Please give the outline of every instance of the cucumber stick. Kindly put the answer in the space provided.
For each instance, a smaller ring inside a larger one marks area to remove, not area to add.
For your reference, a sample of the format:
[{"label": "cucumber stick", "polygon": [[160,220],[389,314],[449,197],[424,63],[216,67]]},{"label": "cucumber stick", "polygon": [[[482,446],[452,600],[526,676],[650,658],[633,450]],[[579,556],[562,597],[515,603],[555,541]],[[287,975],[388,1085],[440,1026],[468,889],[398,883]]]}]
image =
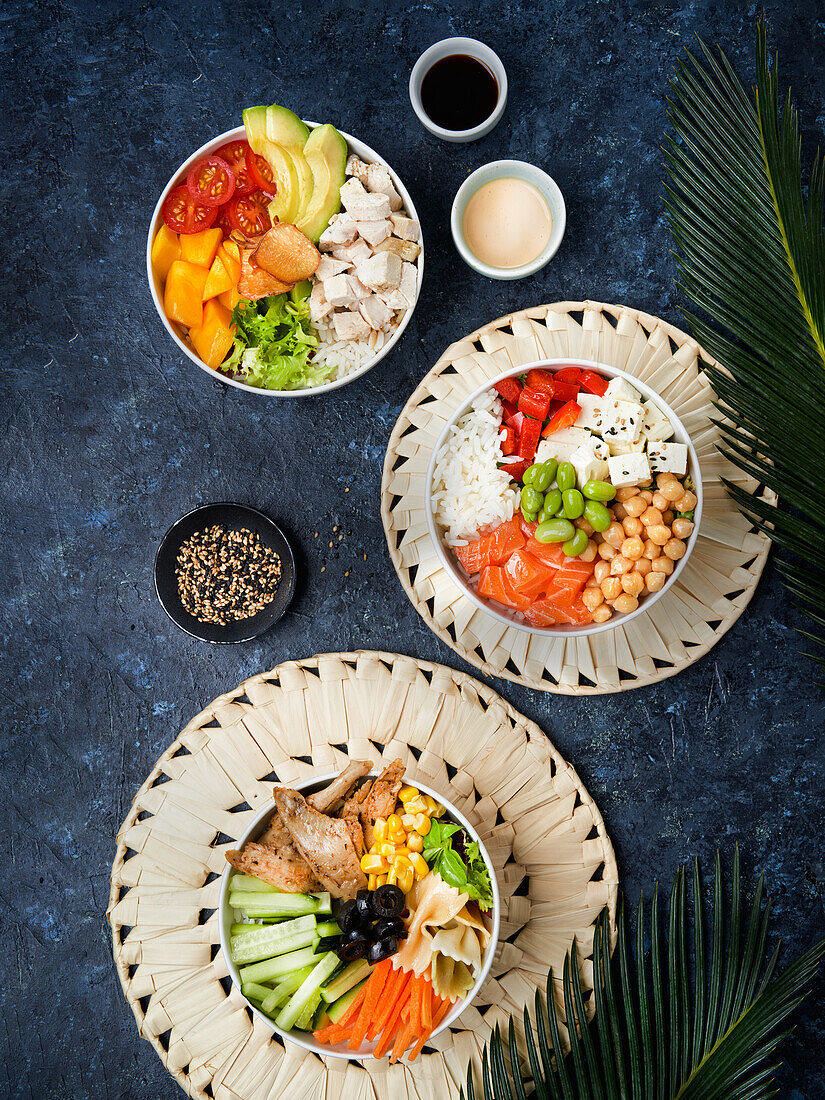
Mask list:
[{"label": "cucumber stick", "polygon": [[233,937],[248,932],[258,931],[262,926],[261,924],[253,923],[236,923],[231,925],[230,930],[230,936]]},{"label": "cucumber stick", "polygon": [[268,894],[277,894],[281,892],[275,887],[256,877],[236,873],[230,880],[230,890],[236,892],[250,891]]},{"label": "cucumber stick", "polygon": [[358,994],[368,979],[365,978],[350,989],[333,1003],[327,1006],[327,1012],[332,1022],[337,1023],[356,998]]},{"label": "cucumber stick", "polygon": [[341,935],[342,931],[337,921],[331,920],[329,921],[317,924],[316,931],[317,935],[321,938],[337,936]]},{"label": "cucumber stick", "polygon": [[284,1005],[289,998],[299,987],[312,971],[314,966],[310,965],[288,975],[271,990],[266,990],[266,995],[262,1002],[261,1007],[266,1014],[270,1015],[278,1008]]},{"label": "cucumber stick", "polygon": [[262,1002],[271,994],[272,990],[265,986],[252,982],[244,982],[241,987],[243,995],[249,999],[255,1001]]},{"label": "cucumber stick", "polygon": [[295,1023],[295,1027],[301,1030],[308,1031],[312,1029],[313,1020],[317,1009],[321,1001],[321,996],[320,991],[316,990],[316,992],[312,995]]},{"label": "cucumber stick", "polygon": [[321,903],[314,896],[302,894],[265,894],[261,892],[235,892],[230,893],[229,902],[230,907],[244,910],[248,916],[257,917],[271,916],[275,917],[297,916],[317,913]]},{"label": "cucumber stick", "polygon": [[281,978],[286,975],[310,965],[314,966],[318,961],[319,957],[315,955],[313,948],[309,946],[274,958],[270,958],[243,967],[240,971],[241,981],[261,983]]},{"label": "cucumber stick", "polygon": [[296,1022],[306,1008],[307,1004],[320,989],[324,982],[328,979],[339,964],[338,956],[333,951],[322,955],[311,973],[293,995],[281,1011],[275,1021],[278,1027],[285,1031],[289,1031],[295,1026]]},{"label": "cucumber stick", "polygon": [[320,892],[311,895],[318,900],[319,904],[317,911],[320,914],[332,914],[332,902],[330,892]]},{"label": "cucumber stick", "polygon": [[233,962],[240,966],[279,955],[283,955],[312,944],[317,935],[315,917],[311,914],[274,925],[263,926],[255,931],[245,932],[231,938],[230,951]]},{"label": "cucumber stick", "polygon": [[371,967],[365,959],[360,959],[351,963],[330,981],[326,983],[322,989],[322,997],[326,1003],[331,1004],[335,1002],[353,987],[370,975]]}]

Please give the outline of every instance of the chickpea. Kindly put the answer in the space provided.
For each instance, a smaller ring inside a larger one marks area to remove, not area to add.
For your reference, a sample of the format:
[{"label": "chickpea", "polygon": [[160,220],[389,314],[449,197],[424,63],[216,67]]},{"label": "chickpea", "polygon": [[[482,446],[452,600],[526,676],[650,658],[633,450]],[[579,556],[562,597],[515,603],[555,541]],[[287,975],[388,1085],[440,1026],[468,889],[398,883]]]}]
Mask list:
[{"label": "chickpea", "polygon": [[652,562],[647,558],[643,556],[635,562],[635,571],[639,573],[644,578],[649,574],[652,568]]},{"label": "chickpea", "polygon": [[682,558],[686,552],[686,543],[677,538],[672,538],[663,546],[663,552],[666,557],[674,561]]},{"label": "chickpea", "polygon": [[624,506],[628,515],[632,517],[640,517],[649,504],[643,499],[641,495],[637,495],[626,502]]},{"label": "chickpea", "polygon": [[666,509],[662,514],[662,521],[664,525],[669,526],[673,523],[675,516],[675,512],[671,509]]},{"label": "chickpea", "polygon": [[675,510],[682,512],[688,512],[696,508],[697,498],[695,494],[689,491],[686,491],[683,496],[675,501]]},{"label": "chickpea", "polygon": [[599,586],[594,588],[586,588],[582,594],[582,601],[588,610],[593,611],[604,602],[604,595]]},{"label": "chickpea", "polygon": [[672,503],[679,500],[684,494],[683,486],[674,478],[672,481],[667,482],[663,485],[660,485],[660,490],[662,494],[668,501]]},{"label": "chickpea", "polygon": [[687,539],[692,533],[695,525],[692,521],[682,518],[672,520],[672,532],[675,537],[681,539]]},{"label": "chickpea", "polygon": [[573,521],[576,528],[584,530],[587,535],[590,536],[594,535],[594,530],[591,524],[583,516]]},{"label": "chickpea", "polygon": [[641,539],[637,537],[630,537],[623,542],[621,549],[621,555],[625,558],[635,562],[642,557],[644,549],[644,545]]},{"label": "chickpea", "polygon": [[599,584],[607,577],[610,575],[610,566],[608,561],[600,560],[596,562],[593,576]]},{"label": "chickpea", "polygon": [[651,487],[653,483],[652,477],[648,479],[639,482],[639,487],[643,490]]},{"label": "chickpea", "polygon": [[657,545],[661,547],[667,543],[671,537],[670,529],[661,524],[649,526],[647,530],[648,539]]},{"label": "chickpea", "polygon": [[592,617],[594,623],[602,623],[608,621],[612,616],[612,609],[606,604],[602,604],[594,610]]},{"label": "chickpea", "polygon": [[653,499],[653,493],[649,490],[643,490],[640,495],[648,504],[651,504]]},{"label": "chickpea", "polygon": [[603,533],[604,541],[618,550],[625,538],[624,528],[617,522],[613,522]]},{"label": "chickpea", "polygon": [[661,511],[653,506],[649,506],[642,514],[640,518],[643,525],[648,528],[652,526],[662,525],[663,519]]},{"label": "chickpea", "polygon": [[615,503],[612,507],[612,513],[615,519],[621,521],[628,515],[626,508],[622,503]]},{"label": "chickpea", "polygon": [[660,556],[661,552],[661,548],[648,537],[644,545],[644,557],[649,560],[654,560]]},{"label": "chickpea", "polygon": [[643,527],[641,521],[635,517],[628,517],[622,523],[625,533],[628,537],[637,537],[642,533]]},{"label": "chickpea", "polygon": [[602,542],[598,547],[598,555],[604,560],[609,562],[618,554],[618,550],[607,542]]},{"label": "chickpea", "polygon": [[583,552],[579,555],[579,559],[585,562],[590,562],[594,561],[598,553],[598,546],[593,539],[589,539],[587,546]]},{"label": "chickpea", "polygon": [[645,586],[647,591],[653,593],[661,590],[666,582],[666,575],[661,572],[655,572],[651,571],[645,578]]},{"label": "chickpea", "polygon": [[675,482],[679,484],[678,480],[672,472],[663,472],[656,475],[656,484],[661,492],[665,486],[670,483]]},{"label": "chickpea", "polygon": [[669,503],[666,497],[665,498],[661,491],[657,490],[652,497],[652,505],[662,511],[666,510]]},{"label": "chickpea", "polygon": [[616,576],[612,576],[605,579],[601,585],[601,590],[606,601],[610,601],[614,600],[619,596],[622,590],[621,580]]},{"label": "chickpea", "polygon": [[635,486],[628,486],[617,489],[616,500],[621,503],[624,503],[632,497],[639,494],[639,489]]},{"label": "chickpea", "polygon": [[634,563],[620,553],[611,561],[611,575],[619,576],[632,570]]},{"label": "chickpea", "polygon": [[645,582],[643,577],[638,572],[634,571],[624,575],[621,579],[622,586],[625,592],[631,596],[638,597],[643,591]]},{"label": "chickpea", "polygon": [[638,598],[627,593],[623,593],[614,601],[614,609],[619,612],[625,613],[629,613],[636,610],[639,605]]},{"label": "chickpea", "polygon": [[674,570],[674,564],[673,560],[663,555],[652,562],[652,568],[651,572],[660,572],[666,575],[672,574]]},{"label": "chickpea", "polygon": [[594,574],[590,574],[592,575],[588,578],[585,584],[585,589],[593,587],[599,587],[600,582],[599,582]]}]

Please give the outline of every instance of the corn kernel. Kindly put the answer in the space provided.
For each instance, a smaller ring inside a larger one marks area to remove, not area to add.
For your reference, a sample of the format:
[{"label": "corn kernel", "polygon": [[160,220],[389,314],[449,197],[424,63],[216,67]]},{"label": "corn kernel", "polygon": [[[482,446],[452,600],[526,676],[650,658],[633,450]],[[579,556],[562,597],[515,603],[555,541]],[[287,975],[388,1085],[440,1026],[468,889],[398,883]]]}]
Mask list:
[{"label": "corn kernel", "polygon": [[404,785],[399,792],[399,798],[402,803],[405,803],[409,800],[418,796],[419,792],[416,787]]},{"label": "corn kernel", "polygon": [[421,817],[422,819],[420,825],[416,825],[416,832],[423,837],[429,834],[431,826],[431,818],[422,814]]},{"label": "corn kernel", "polygon": [[416,879],[421,879],[429,873],[429,866],[420,854],[414,853],[411,857],[411,863]]},{"label": "corn kernel", "polygon": [[414,880],[414,873],[412,867],[399,873],[397,880],[397,884],[404,894],[408,893],[412,888]]},{"label": "corn kernel", "polygon": [[392,885],[397,884],[396,872],[394,868],[390,868],[390,869],[386,876],[386,884]]},{"label": "corn kernel", "polygon": [[411,799],[405,804],[405,808],[408,813],[423,813],[427,811],[427,804],[424,799],[424,796],[419,795],[416,797]]},{"label": "corn kernel", "polygon": [[406,838],[406,832],[403,825],[402,818],[396,814],[392,814],[387,821],[387,839],[396,843],[402,843]]},{"label": "corn kernel", "polygon": [[438,804],[432,796],[428,795],[423,795],[422,798],[424,799],[426,806],[426,812],[431,816],[437,816],[436,809],[437,811]]},{"label": "corn kernel", "polygon": [[395,855],[395,844],[390,841],[385,841],[377,846],[378,854],[387,860],[392,860]]},{"label": "corn kernel", "polygon": [[386,872],[389,868],[389,864],[381,855],[369,854],[365,854],[361,859],[361,869],[368,874],[378,874]]},{"label": "corn kernel", "polygon": [[434,812],[432,816],[437,817],[441,817],[446,811],[446,807],[442,804],[436,801]]},{"label": "corn kernel", "polygon": [[420,834],[414,832],[409,835],[408,834],[407,847],[411,853],[421,853],[423,850],[423,839]]},{"label": "corn kernel", "polygon": [[387,884],[388,878],[386,874],[376,876],[377,882],[376,888],[383,885]]},{"label": "corn kernel", "polygon": [[372,891],[376,890],[379,884],[378,879],[379,877],[375,874],[369,874],[368,877],[368,890]]},{"label": "corn kernel", "polygon": [[387,821],[383,818],[377,817],[373,826],[373,834],[376,841],[382,841],[386,839],[387,825]]},{"label": "corn kernel", "polygon": [[392,863],[392,868],[398,874],[407,869],[412,869],[411,859],[406,856],[398,855]]},{"label": "corn kernel", "polygon": [[408,830],[408,831],[415,828],[417,815],[409,813],[405,813],[401,818],[404,828]]}]

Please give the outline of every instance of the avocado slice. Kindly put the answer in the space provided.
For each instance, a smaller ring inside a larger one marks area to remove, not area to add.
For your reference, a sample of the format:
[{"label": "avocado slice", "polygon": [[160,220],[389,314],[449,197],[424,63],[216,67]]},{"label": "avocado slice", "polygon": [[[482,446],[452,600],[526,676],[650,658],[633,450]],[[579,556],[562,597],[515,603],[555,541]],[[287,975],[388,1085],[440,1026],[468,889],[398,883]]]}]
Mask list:
[{"label": "avocado slice", "polygon": [[266,108],[266,135],[269,141],[282,146],[292,153],[300,153],[303,149],[310,132],[308,127],[294,112],[277,104],[273,104]]},{"label": "avocado slice", "polygon": [[309,129],[292,111],[275,105],[269,107],[259,106],[244,110],[243,117],[249,143],[254,152],[265,157],[275,173],[278,189],[269,207],[270,216],[290,225],[309,207],[314,187],[314,176],[302,152]]},{"label": "avocado slice", "polygon": [[243,111],[243,120],[247,134],[247,138],[251,146],[255,149],[257,143],[266,140],[267,136],[266,129],[266,116],[267,108],[264,106],[249,108]]},{"label": "avocado slice", "polygon": [[345,139],[330,123],[315,128],[310,134],[302,152],[312,172],[314,184],[311,201],[295,224],[311,241],[317,241],[333,215],[341,210],[340,188],[345,181],[348,149]]}]

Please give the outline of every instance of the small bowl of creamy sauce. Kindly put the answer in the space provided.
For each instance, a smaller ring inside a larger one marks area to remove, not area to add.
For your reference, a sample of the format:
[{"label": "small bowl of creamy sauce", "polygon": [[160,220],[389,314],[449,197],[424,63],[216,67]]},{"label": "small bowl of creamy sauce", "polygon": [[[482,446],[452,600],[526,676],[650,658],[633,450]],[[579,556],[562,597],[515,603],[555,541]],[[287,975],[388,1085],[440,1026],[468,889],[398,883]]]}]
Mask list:
[{"label": "small bowl of creamy sauce", "polygon": [[483,166],[471,174],[458,190],[452,207],[451,228],[457,250],[468,265],[478,272],[491,278],[506,280],[520,279],[534,274],[545,266],[558,249],[564,234],[566,219],[564,199],[557,185],[549,175],[535,166],[523,161],[501,160]]}]

